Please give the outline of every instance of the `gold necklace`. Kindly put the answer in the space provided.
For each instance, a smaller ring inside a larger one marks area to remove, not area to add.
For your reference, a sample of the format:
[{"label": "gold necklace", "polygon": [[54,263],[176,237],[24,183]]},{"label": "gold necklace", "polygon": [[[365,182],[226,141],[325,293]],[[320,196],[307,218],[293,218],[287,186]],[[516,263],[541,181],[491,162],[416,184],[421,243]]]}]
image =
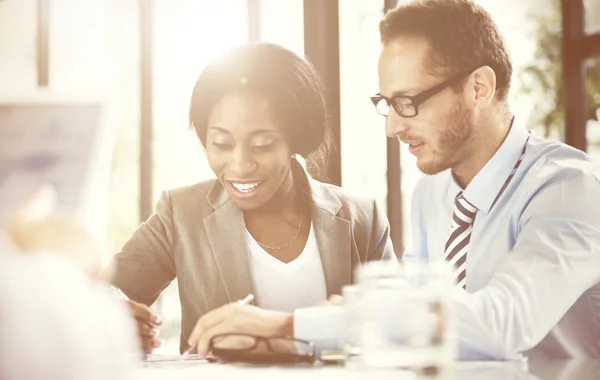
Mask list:
[{"label": "gold necklace", "polygon": [[291,241],[284,245],[283,246],[275,247],[264,244],[255,239],[256,241],[261,247],[266,248],[272,250],[280,250],[286,248],[292,244],[295,241],[299,234],[300,228],[301,230],[303,215],[303,210],[301,210],[300,218],[300,222],[298,226],[295,234]]}]

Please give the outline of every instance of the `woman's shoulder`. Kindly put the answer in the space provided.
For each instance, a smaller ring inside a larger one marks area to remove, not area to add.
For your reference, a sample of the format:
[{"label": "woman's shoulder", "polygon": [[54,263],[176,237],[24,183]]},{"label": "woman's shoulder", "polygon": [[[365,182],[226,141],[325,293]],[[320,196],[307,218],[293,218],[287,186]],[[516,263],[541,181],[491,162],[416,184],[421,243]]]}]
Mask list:
[{"label": "woman's shoulder", "polygon": [[206,207],[210,208],[210,205],[207,200],[206,197],[214,186],[219,184],[216,179],[210,179],[190,185],[169,189],[164,191],[161,198],[168,203],[173,210],[189,210],[193,209],[197,211],[199,207],[201,209]]},{"label": "woman's shoulder", "polygon": [[[317,185],[323,188],[327,192],[328,192],[340,202],[340,211],[338,212],[339,216],[348,215],[348,216],[360,214],[361,215],[374,213],[376,208],[378,208],[378,204],[374,197],[365,195],[349,189],[326,183],[315,181]],[[317,199],[313,200],[318,203]]]},{"label": "woman's shoulder", "polygon": [[171,198],[184,198],[202,196],[202,197],[206,196],[212,187],[217,183],[217,179],[209,179],[201,182],[189,185],[173,188],[166,190],[169,194]]}]

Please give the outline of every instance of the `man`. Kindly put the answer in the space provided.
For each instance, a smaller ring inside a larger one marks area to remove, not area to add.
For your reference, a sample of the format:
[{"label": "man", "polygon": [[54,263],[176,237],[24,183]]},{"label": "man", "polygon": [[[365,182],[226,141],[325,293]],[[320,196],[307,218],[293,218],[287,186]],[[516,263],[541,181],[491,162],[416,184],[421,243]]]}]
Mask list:
[{"label": "man", "polygon": [[[519,118],[511,113],[508,103],[512,66],[502,38],[489,14],[479,6],[466,0],[424,0],[401,6],[388,13],[380,25],[383,48],[379,62],[379,93],[371,98],[379,112],[386,117],[386,134],[410,145],[409,150],[416,156],[419,169],[425,174],[415,189],[412,208],[413,237],[414,247],[405,253],[404,260],[447,260],[455,266],[456,296],[459,319],[460,356],[464,359],[506,359],[522,353],[530,357],[578,358],[600,357],[600,173],[586,154],[560,143],[546,141],[530,133]],[[290,322],[297,338],[319,339],[316,343],[334,343],[339,332],[332,320],[339,317],[340,309],[322,308],[297,310],[291,321],[280,316],[263,331],[291,331]],[[243,331],[253,309],[228,306],[207,315],[199,321],[190,343],[200,342],[200,350],[205,348],[204,341],[215,331]]]}]

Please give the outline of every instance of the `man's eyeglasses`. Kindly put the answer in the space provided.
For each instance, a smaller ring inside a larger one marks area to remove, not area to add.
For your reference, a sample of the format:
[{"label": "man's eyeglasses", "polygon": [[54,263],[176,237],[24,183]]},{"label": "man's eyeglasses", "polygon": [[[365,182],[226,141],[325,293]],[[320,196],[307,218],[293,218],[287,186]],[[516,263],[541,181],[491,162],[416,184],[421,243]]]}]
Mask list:
[{"label": "man's eyeglasses", "polygon": [[394,108],[395,112],[400,116],[407,118],[415,117],[419,113],[418,109],[419,105],[451,85],[458,82],[468,75],[469,75],[475,70],[470,70],[470,71],[451,78],[414,96],[402,95],[397,95],[390,98],[386,98],[378,93],[370,98],[378,113],[383,116],[388,116],[390,108],[390,106]]},{"label": "man's eyeglasses", "polygon": [[257,336],[249,334],[232,334],[221,334],[213,336],[209,342],[209,352],[214,356],[226,362],[244,362],[266,364],[282,364],[313,363],[315,359],[314,354],[314,347],[313,343],[307,341],[282,337],[269,337]]}]

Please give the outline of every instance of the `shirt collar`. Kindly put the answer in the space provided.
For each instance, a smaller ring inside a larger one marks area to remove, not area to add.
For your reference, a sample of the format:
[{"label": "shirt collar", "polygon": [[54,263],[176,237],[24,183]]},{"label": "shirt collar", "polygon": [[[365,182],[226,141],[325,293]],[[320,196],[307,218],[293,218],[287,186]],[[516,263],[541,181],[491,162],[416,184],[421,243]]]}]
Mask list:
[{"label": "shirt collar", "polygon": [[[464,191],[464,197],[479,210],[477,212],[489,213],[493,203],[522,153],[523,147],[527,140],[529,133],[525,127],[515,118],[511,127],[503,143],[492,157],[480,171],[476,175]],[[451,188],[455,197],[460,188],[452,178]]]}]

